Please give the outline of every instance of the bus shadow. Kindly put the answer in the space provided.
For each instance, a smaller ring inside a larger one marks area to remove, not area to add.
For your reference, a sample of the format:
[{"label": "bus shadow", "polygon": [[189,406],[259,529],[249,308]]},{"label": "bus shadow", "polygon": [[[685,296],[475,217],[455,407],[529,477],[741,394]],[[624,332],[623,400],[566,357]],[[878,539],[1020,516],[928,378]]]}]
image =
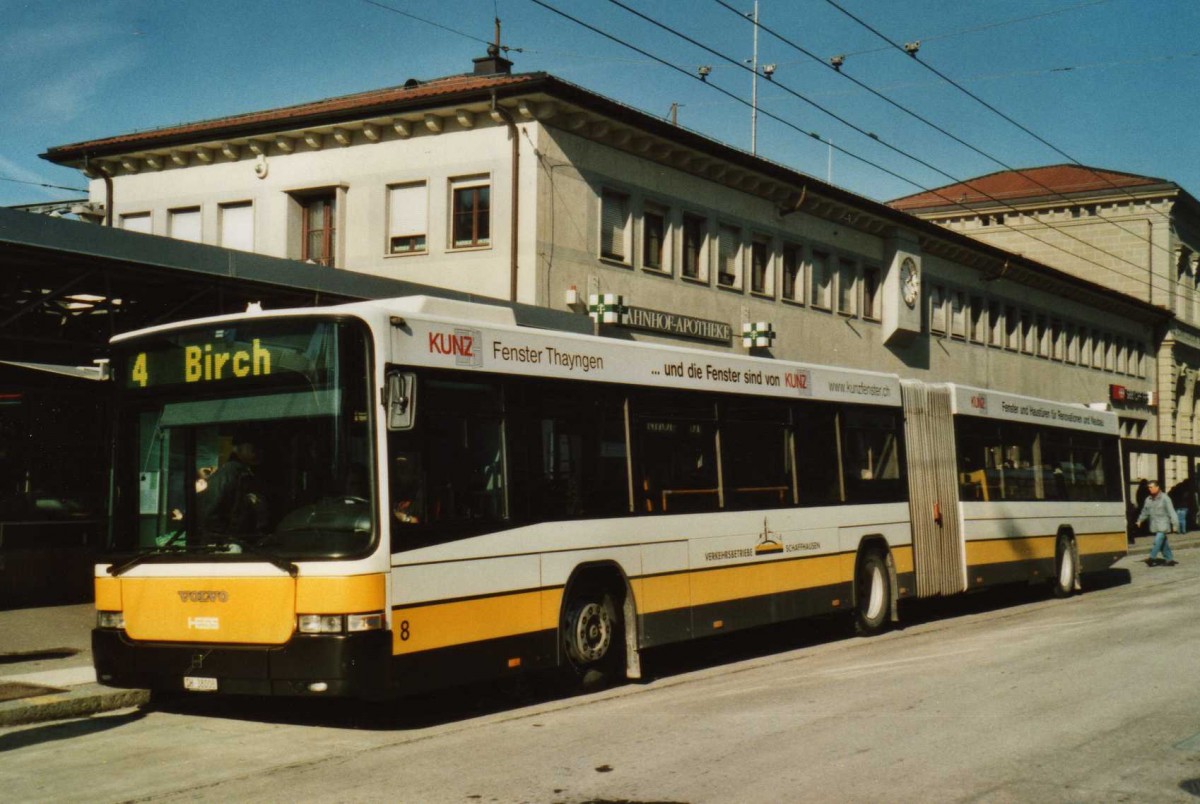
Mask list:
[{"label": "bus shadow", "polygon": [[[453,688],[382,702],[329,699],[247,698],[209,698],[187,695],[155,696],[145,708],[179,714],[281,724],[379,731],[414,731],[586,695],[567,687],[555,673],[534,673],[507,681]],[[695,672],[835,642],[855,637],[850,618],[844,615],[765,626],[649,650],[642,655],[643,680],[631,683],[645,685]],[[1010,609],[1050,599],[1049,587],[1015,584],[947,598],[903,601],[897,630],[973,614]],[[1125,569],[1115,569],[1086,577],[1086,591],[1095,592],[1130,584],[1132,575]]]}]

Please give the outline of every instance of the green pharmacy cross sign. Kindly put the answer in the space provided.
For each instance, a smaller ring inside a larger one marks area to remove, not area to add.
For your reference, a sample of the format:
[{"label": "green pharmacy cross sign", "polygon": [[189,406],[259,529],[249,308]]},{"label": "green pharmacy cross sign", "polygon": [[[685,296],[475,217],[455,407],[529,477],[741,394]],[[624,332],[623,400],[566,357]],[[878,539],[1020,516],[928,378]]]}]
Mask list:
[{"label": "green pharmacy cross sign", "polygon": [[616,294],[591,294],[589,298],[588,311],[592,319],[598,323],[607,324],[625,324],[629,309],[624,303],[623,296]]}]

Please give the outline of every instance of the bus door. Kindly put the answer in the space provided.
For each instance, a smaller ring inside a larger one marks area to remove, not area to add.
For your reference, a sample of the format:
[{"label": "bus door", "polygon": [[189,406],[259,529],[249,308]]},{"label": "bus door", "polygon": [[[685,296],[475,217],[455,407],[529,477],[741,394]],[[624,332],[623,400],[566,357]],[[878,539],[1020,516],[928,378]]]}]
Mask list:
[{"label": "bus door", "polygon": [[951,401],[952,387],[942,384],[934,385],[902,380],[902,394],[905,416],[910,515],[912,531],[917,597],[926,597],[954,594],[966,590],[966,574],[961,520],[958,500],[957,463]]}]

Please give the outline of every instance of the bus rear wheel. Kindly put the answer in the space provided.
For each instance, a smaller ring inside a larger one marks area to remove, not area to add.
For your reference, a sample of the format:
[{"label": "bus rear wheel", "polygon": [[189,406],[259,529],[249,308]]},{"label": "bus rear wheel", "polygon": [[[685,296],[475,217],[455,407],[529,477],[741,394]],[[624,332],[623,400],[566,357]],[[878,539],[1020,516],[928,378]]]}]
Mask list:
[{"label": "bus rear wheel", "polygon": [[871,550],[859,561],[855,579],[855,598],[854,621],[856,634],[869,636],[881,633],[888,630],[891,598],[890,577],[885,555],[877,550]]},{"label": "bus rear wheel", "polygon": [[600,589],[589,588],[573,593],[563,612],[561,627],[563,653],[566,659],[565,665],[571,679],[582,689],[596,689],[612,683],[620,669],[624,643],[623,627],[618,608],[611,594]]},{"label": "bus rear wheel", "polygon": [[1055,554],[1056,555],[1055,574],[1052,584],[1053,595],[1057,598],[1067,598],[1075,592],[1078,572],[1076,553],[1072,538],[1063,532],[1057,538]]}]

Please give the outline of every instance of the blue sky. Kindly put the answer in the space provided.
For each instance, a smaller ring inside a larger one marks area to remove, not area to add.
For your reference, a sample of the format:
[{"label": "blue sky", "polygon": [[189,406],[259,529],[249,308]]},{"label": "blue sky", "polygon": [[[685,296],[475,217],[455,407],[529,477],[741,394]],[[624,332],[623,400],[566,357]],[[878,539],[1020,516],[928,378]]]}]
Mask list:
[{"label": "blue sky", "polygon": [[[606,0],[543,0],[682,70],[676,71],[525,0],[0,0],[0,206],[77,196],[37,184],[84,188],[82,176],[37,158],[49,146],[284,105],[467,71],[491,37],[497,12],[516,72],[544,71],[664,118],[677,102],[679,124],[737,147],[750,149],[750,109],[718,90],[750,100],[752,75],[732,64],[752,57],[752,25],[714,0],[621,0],[624,4],[713,49],[705,51]],[[761,23],[821,58],[846,53],[843,71],[986,153],[970,150],[899,111],[766,31],[759,34],[759,63],[775,63],[775,84],[759,79],[758,155],[825,179],[831,151],[812,132],[886,170],[832,153],[832,181],[867,197],[884,200],[999,169],[1071,162],[1166,178],[1200,196],[1200,97],[1200,2],[1183,0],[835,0],[841,6],[895,42],[922,41],[918,57],[1050,143],[1053,149],[987,110],[824,0],[758,0]],[[810,99],[879,139],[863,135],[819,111],[796,95]],[[700,64],[713,67],[707,86],[693,76]],[[748,13],[754,0],[723,0]]]}]

